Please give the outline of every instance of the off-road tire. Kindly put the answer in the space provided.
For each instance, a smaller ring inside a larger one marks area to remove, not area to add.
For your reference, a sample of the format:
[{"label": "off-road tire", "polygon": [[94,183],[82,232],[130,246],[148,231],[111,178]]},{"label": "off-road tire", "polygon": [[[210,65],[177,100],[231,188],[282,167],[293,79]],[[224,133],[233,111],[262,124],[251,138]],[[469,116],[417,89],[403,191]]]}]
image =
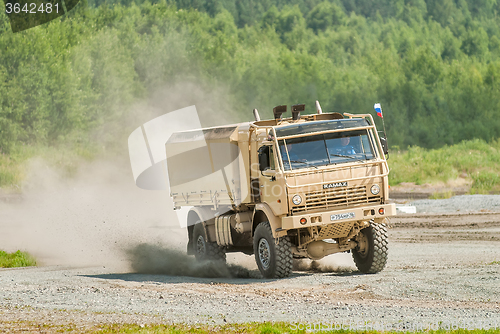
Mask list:
[{"label": "off-road tire", "polygon": [[217,261],[226,262],[226,254],[223,248],[217,245],[217,243],[209,242],[206,233],[204,226],[200,222],[194,226],[193,233],[193,247],[195,258],[199,261],[204,261],[208,260],[213,261]]},{"label": "off-road tire", "polygon": [[352,250],[352,256],[357,267],[361,272],[369,274],[377,273],[383,270],[387,262],[388,246],[388,237],[386,224],[384,223],[378,224],[372,222],[370,226],[360,231],[360,235],[357,236],[358,240],[365,237],[368,247],[364,252],[359,251],[358,247]]},{"label": "off-road tire", "polygon": [[262,222],[256,227],[254,235],[253,243],[255,258],[256,262],[261,273],[265,278],[282,278],[287,277],[292,273],[293,259],[290,240],[288,236],[281,237],[277,239],[273,238],[271,227],[269,222]]}]

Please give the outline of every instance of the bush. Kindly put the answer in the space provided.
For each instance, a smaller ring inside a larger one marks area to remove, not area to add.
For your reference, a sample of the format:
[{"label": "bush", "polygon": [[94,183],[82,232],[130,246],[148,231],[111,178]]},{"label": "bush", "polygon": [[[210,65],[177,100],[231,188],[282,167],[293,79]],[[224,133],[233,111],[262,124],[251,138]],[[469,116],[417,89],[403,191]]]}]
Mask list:
[{"label": "bush", "polygon": [[36,265],[36,261],[30,254],[19,251],[12,253],[8,253],[4,251],[0,251],[0,267],[5,268],[21,267],[34,266]]}]

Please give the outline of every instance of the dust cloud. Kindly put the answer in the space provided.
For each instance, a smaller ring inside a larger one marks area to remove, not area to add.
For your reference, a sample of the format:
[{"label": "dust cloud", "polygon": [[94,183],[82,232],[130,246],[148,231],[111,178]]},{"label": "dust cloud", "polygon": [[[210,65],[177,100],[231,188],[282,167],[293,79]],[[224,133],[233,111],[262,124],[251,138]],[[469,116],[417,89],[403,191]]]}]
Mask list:
[{"label": "dust cloud", "polygon": [[[148,100],[126,107],[127,111],[112,119],[107,120],[105,124],[91,133],[91,137],[103,150],[96,161],[74,161],[78,171],[69,178],[50,161],[45,161],[39,158],[32,159],[27,169],[28,174],[22,187],[22,197],[17,201],[0,202],[0,249],[11,252],[19,249],[32,253],[40,266],[68,266],[72,267],[103,266],[120,271],[160,272],[175,275],[212,275],[228,277],[246,277],[249,273],[243,267],[211,268],[207,265],[194,265],[191,258],[182,258],[182,262],[190,264],[185,268],[171,271],[173,259],[180,260],[187,244],[187,230],[180,227],[177,216],[172,207],[168,191],[151,191],[139,189],[134,183],[128,155],[127,138],[134,129],[156,117],[187,106],[196,105],[202,126],[230,123],[227,116],[231,110],[225,89],[205,88],[200,84],[189,82],[177,83],[160,87]],[[137,259],[141,259],[143,265],[138,266]],[[158,261],[160,255],[167,263]],[[249,107],[249,121],[252,115]],[[174,130],[177,124],[171,124]]]},{"label": "dust cloud", "polygon": [[30,167],[30,174],[25,183],[22,199],[14,203],[0,203],[0,219],[2,231],[0,235],[0,248],[7,251],[24,250],[34,255],[40,265],[83,266],[112,266],[127,270],[128,262],[125,250],[136,244],[145,242],[165,244],[174,249],[184,248],[187,241],[185,230],[180,228],[172,208],[168,207],[168,192],[142,190],[136,187],[127,166],[126,161],[100,161],[81,165],[76,176],[68,180],[41,160],[34,160]]},{"label": "dust cloud", "polygon": [[340,253],[336,254],[330,255],[320,260],[300,259],[294,259],[293,270],[297,271],[319,273],[348,273],[352,272],[356,270],[355,265],[350,255],[346,253]]},{"label": "dust cloud", "polygon": [[226,264],[220,261],[198,261],[192,256],[188,256],[185,252],[163,247],[159,245],[145,244],[139,244],[127,250],[132,270],[137,273],[148,274],[160,274],[172,276],[183,276],[213,278],[256,278],[261,276],[259,274],[239,265],[231,264]]}]

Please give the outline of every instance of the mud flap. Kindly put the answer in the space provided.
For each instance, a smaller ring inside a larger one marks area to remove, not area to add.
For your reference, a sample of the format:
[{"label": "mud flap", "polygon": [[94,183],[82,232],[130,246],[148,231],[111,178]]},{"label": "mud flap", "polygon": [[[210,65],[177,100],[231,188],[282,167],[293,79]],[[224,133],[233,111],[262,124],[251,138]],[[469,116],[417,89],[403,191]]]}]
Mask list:
[{"label": "mud flap", "polygon": [[188,226],[187,230],[188,234],[187,254],[188,255],[194,255],[195,253],[194,249],[193,234],[193,226]]},{"label": "mud flap", "polygon": [[193,246],[193,241],[191,240],[190,239],[187,245],[187,255],[193,255],[195,254]]}]

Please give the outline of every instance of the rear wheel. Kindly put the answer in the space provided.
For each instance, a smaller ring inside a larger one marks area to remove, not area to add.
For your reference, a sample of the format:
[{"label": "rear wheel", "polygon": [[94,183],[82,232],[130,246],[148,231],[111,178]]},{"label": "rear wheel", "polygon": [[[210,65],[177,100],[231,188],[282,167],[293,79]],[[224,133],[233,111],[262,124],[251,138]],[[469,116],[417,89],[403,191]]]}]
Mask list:
[{"label": "rear wheel", "polygon": [[357,268],[364,273],[377,273],[383,270],[387,262],[388,242],[387,228],[385,223],[380,224],[372,223],[370,226],[362,230],[355,239],[358,243],[357,247],[352,250],[352,255]]},{"label": "rear wheel", "polygon": [[226,262],[226,255],[223,248],[217,245],[217,243],[209,242],[206,233],[204,226],[200,223],[195,225],[193,232],[193,242],[195,258],[200,261],[206,260],[219,261]]},{"label": "rear wheel", "polygon": [[262,222],[257,227],[255,231],[253,245],[256,262],[261,273],[266,278],[280,278],[287,277],[292,273],[293,260],[291,248],[291,243],[289,237],[287,236],[276,239],[273,237],[271,227],[269,222]]}]

